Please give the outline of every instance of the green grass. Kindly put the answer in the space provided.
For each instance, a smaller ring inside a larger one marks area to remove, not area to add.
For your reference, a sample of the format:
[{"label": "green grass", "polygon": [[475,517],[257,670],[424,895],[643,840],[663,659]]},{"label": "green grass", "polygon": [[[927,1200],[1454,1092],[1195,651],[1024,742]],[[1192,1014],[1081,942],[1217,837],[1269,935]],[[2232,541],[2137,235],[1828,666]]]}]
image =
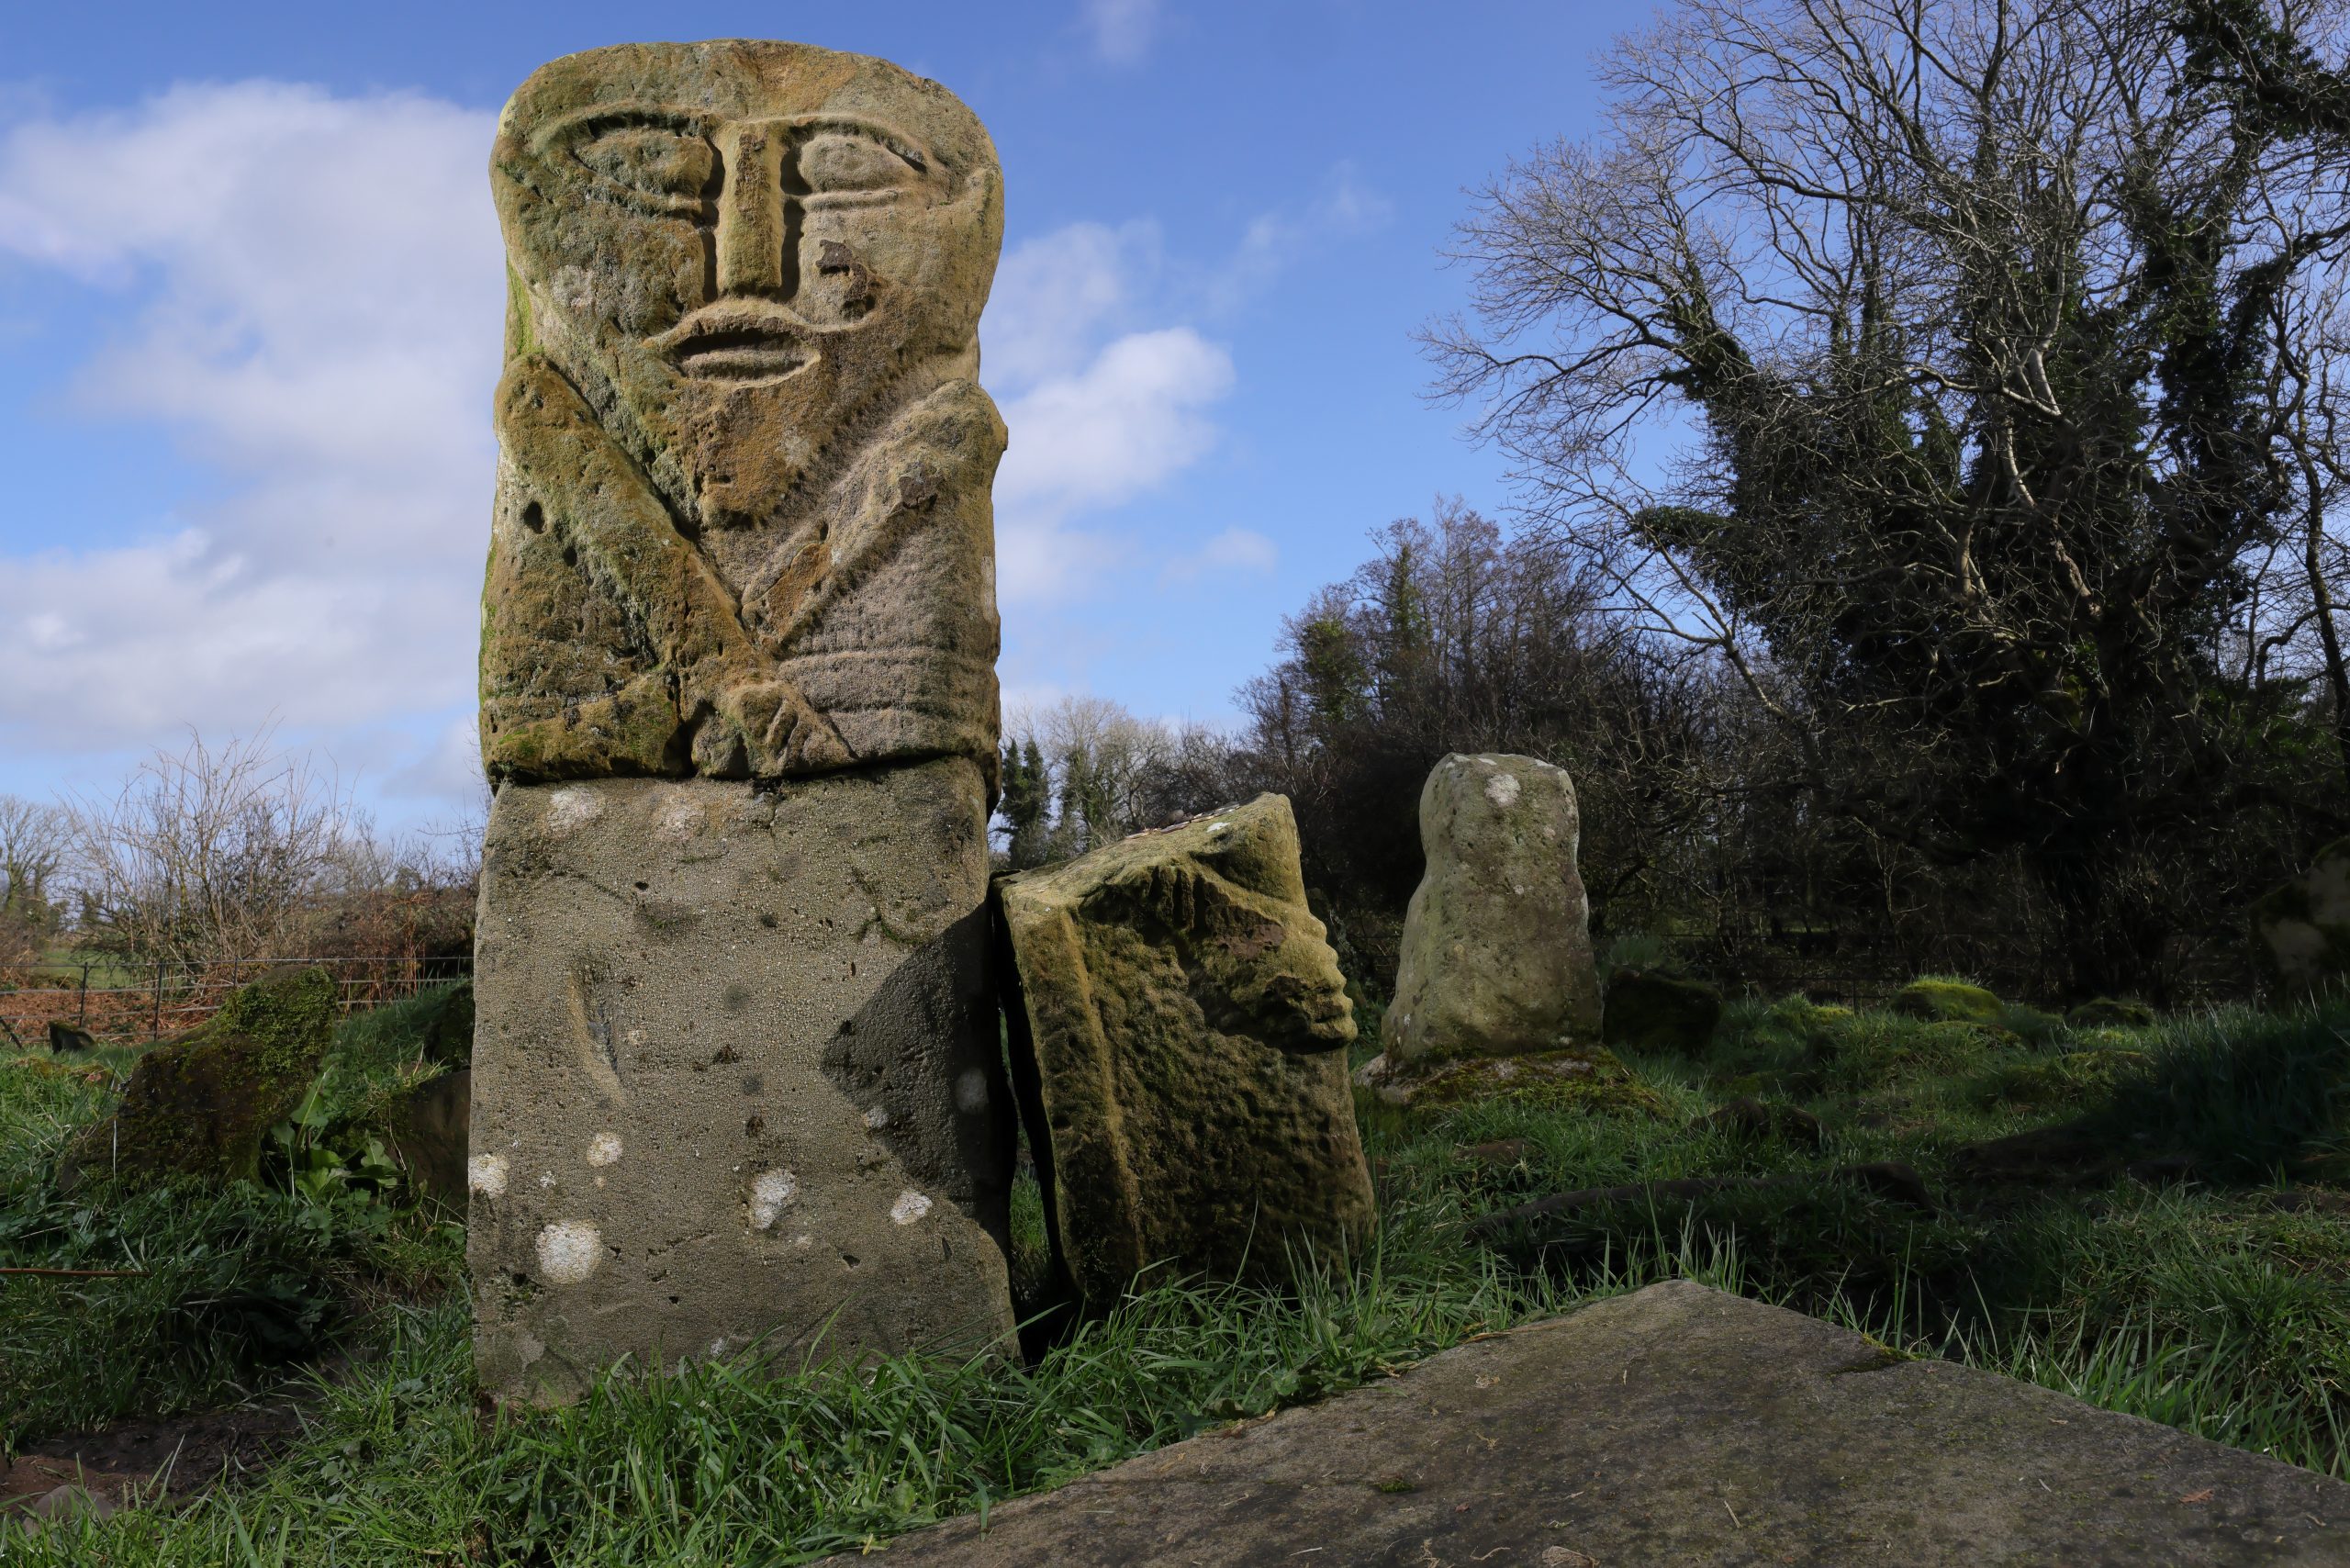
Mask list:
[{"label": "green grass", "polygon": [[[96,1085],[0,1069],[0,1227],[21,1211],[50,1215],[37,1237],[0,1241],[7,1260],[159,1252],[204,1234],[330,1303],[317,1336],[363,1353],[322,1399],[311,1438],[256,1482],[211,1493],[183,1510],[74,1520],[9,1549],[30,1563],[783,1563],[863,1543],[1064,1480],[1219,1423],[1349,1386],[1468,1337],[1678,1274],[1822,1315],[1912,1354],[1950,1356],[2350,1479],[2350,1222],[2322,1203],[2280,1210],[2275,1190],[2343,1182],[2339,1094],[2350,1073],[2350,1012],[2210,1014],[2132,1031],[1938,1024],[1788,1002],[1735,1004],[1703,1058],[1628,1058],[1665,1114],[1608,1114],[1489,1103],[1418,1114],[1366,1103],[1365,1137],[1380,1170],[1384,1231],[1371,1257],[1308,1262],[1291,1294],[1155,1281],[1035,1363],[895,1361],[773,1375],[740,1360],[647,1379],[618,1375],[567,1411],[477,1411],[468,1366],[467,1315],[448,1241],[385,1206],[257,1193],[177,1213],[117,1206],[82,1241],[43,1206],[38,1150],[99,1109]],[[125,1373],[54,1394],[44,1420],[65,1425],[258,1378],[249,1335],[205,1329],[172,1291],[218,1292],[192,1275],[179,1286],[94,1282],[68,1312],[16,1314],[3,1334],[45,1334],[44,1363],[136,1339],[141,1325],[194,1324]],[[2115,1168],[2083,1182],[1972,1181],[1952,1157],[1964,1144],[2076,1118],[2121,1161],[2182,1153],[2199,1162],[2188,1184],[2150,1184]],[[1688,1175],[1782,1178],[1686,1203],[1631,1203],[1471,1239],[1462,1223],[1547,1193]],[[1823,1147],[1742,1138],[1692,1124],[1736,1095],[1803,1104],[1823,1124]],[[404,1070],[395,1018],[345,1033],[350,1097]],[[1936,1200],[1924,1214],[1830,1174],[1841,1165],[1885,1159],[1912,1164]],[[1016,1206],[1023,1267],[1033,1271],[1043,1219],[1030,1187]],[[1522,1138],[1516,1162],[1472,1162],[1461,1146]],[[111,1327],[76,1341],[60,1317],[104,1310]]]}]

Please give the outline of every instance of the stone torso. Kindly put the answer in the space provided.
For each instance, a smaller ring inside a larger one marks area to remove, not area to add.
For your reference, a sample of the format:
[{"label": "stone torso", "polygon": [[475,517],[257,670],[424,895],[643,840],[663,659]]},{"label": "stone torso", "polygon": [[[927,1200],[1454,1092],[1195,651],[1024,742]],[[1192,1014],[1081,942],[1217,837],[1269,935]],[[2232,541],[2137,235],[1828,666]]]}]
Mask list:
[{"label": "stone torso", "polygon": [[961,756],[993,768],[996,633],[990,487],[1005,433],[977,376],[976,325],[1001,240],[1001,181],[986,134],[950,95],[882,62],[780,43],[625,46],[554,62],[525,85],[506,112],[491,169],[510,263],[508,364],[495,410],[502,456],[484,611],[482,747],[493,778],[530,782],[622,774],[769,778],[877,762]]}]

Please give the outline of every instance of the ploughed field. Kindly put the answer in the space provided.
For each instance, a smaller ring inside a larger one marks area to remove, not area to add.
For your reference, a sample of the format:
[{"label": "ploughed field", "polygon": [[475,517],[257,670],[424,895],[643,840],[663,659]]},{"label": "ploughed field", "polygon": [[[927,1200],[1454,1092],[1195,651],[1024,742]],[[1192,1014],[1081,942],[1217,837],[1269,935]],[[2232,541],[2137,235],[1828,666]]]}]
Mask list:
[{"label": "ploughed field", "polygon": [[[185,1431],[190,1460],[151,1489],[160,1503],[102,1513],[52,1494],[47,1517],[0,1541],[12,1563],[786,1562],[861,1544],[1047,1486],[1221,1423],[1348,1387],[1472,1336],[1679,1275],[1857,1327],[1899,1353],[1960,1359],[2350,1480],[2350,1007],[2077,1027],[2022,1007],[1948,1022],[1785,1002],[1733,1003],[1704,1051],[1639,1050],[1448,1105],[1400,1107],[1359,1092],[1383,1220],[1372,1256],[1298,1260],[1298,1286],[1282,1295],[1146,1278],[1116,1315],[1070,1328],[1035,1364],[902,1362],[777,1376],[740,1361],[614,1380],[566,1411],[488,1409],[472,1388],[459,1226],[408,1197],[369,1120],[425,1067],[419,1044],[437,1002],[431,995],[347,1021],[314,1093],[270,1141],[262,1184],[123,1197],[58,1190],[55,1166],[68,1137],[103,1114],[129,1052],[0,1058],[0,1268],[71,1271],[0,1276],[0,1419],[17,1492],[53,1482],[73,1450],[137,1473]],[[1024,1276],[1041,1273],[1041,1221],[1032,1186],[1016,1212]],[[250,1442],[178,1416],[255,1401]],[[228,1484],[203,1485],[225,1451],[249,1462]]]}]

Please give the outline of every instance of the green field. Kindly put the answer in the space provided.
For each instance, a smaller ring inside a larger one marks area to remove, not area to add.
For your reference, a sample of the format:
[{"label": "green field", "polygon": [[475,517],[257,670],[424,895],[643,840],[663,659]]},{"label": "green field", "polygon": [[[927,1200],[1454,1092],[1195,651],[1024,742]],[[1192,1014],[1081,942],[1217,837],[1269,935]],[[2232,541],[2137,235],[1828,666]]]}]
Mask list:
[{"label": "green field", "polygon": [[[1954,1357],[2349,1479],[2350,1261],[2350,1009],[2197,1014],[2135,1029],[2075,1029],[2020,1008],[1987,1025],[1934,1023],[1789,1002],[1735,1004],[1704,1056],[1629,1055],[1618,1087],[1561,1105],[1518,1098],[1427,1113],[1363,1101],[1384,1226],[1371,1256],[1299,1260],[1297,1288],[1277,1294],[1147,1280],[1113,1316],[1087,1324],[1036,1364],[901,1362],[775,1376],[733,1362],[649,1380],[622,1375],[572,1410],[488,1412],[470,1384],[459,1231],[372,1182],[356,1154],[290,1136],[273,1186],[99,1203],[58,1194],[50,1172],[62,1137],[106,1104],[106,1073],[28,1058],[0,1065],[0,1266],[146,1268],[140,1280],[0,1280],[0,1403],[10,1443],[269,1389],[330,1350],[341,1358],[308,1438],[263,1476],[180,1507],[67,1521],[6,1542],[8,1561],[36,1563],[760,1563],[797,1562],[1044,1487],[1213,1425],[1349,1386],[1472,1335],[1678,1274],[1848,1322],[1906,1353]],[[312,1121],[322,1127],[413,1071],[413,1027],[430,999],[347,1022]],[[1689,1178],[1723,1183],[1694,1197],[1641,1196],[1478,1227],[1472,1223],[1549,1193]],[[1709,1126],[1703,1118],[1740,1097],[1810,1112],[1818,1135],[1781,1113],[1773,1130]],[[1850,1170],[1888,1161],[1911,1167],[1924,1192]],[[2063,1137],[1984,1149],[1988,1139],[2061,1126]],[[1037,1246],[1034,1191],[1024,1204],[1023,1249]]]}]

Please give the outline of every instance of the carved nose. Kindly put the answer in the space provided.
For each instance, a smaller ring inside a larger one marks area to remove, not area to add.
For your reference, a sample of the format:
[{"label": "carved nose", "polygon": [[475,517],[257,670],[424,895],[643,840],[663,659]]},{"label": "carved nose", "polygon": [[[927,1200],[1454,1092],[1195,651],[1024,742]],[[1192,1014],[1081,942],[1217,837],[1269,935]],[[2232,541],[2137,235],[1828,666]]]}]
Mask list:
[{"label": "carved nose", "polygon": [[722,294],[746,294],[788,297],[796,291],[798,238],[789,231],[795,224],[798,204],[788,199],[782,186],[784,143],[773,127],[754,123],[729,127],[720,134],[719,149],[725,172],[715,235],[717,290]]}]

